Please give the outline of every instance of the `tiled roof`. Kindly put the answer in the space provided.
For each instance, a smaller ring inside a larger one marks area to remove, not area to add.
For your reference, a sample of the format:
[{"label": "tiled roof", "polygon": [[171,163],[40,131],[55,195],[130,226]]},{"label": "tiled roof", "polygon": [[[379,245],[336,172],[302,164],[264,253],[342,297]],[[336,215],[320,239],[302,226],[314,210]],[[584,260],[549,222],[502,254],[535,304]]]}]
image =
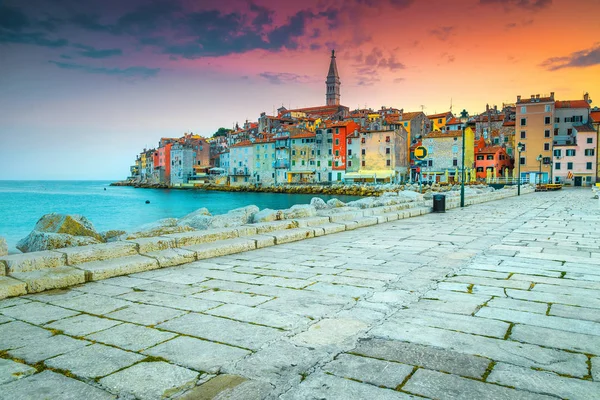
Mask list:
[{"label": "tiled roof", "polygon": [[449,115],[451,115],[450,111],[447,112],[430,115],[427,116],[427,118],[431,119],[435,119],[439,118],[446,117]]},{"label": "tiled roof", "polygon": [[490,154],[494,154],[499,151],[503,149],[501,146],[488,146],[477,150],[476,152],[479,153]]},{"label": "tiled roof", "polygon": [[299,132],[291,133],[291,137],[292,139],[311,138],[315,137],[315,133],[311,132],[303,131],[304,132]]},{"label": "tiled roof", "polygon": [[576,129],[578,133],[589,132],[596,132],[596,129],[589,124],[585,124],[585,125],[578,126],[574,126],[574,129]]},{"label": "tiled roof", "polygon": [[408,121],[423,113],[419,112],[406,112],[402,114],[402,121]]},{"label": "tiled roof", "polygon": [[590,116],[592,121],[597,123],[600,122],[600,111],[594,111],[590,113]]},{"label": "tiled roof", "polygon": [[503,124],[503,126],[514,126],[516,125],[516,121],[505,121]]},{"label": "tiled roof", "polygon": [[447,121],[446,125],[454,125],[461,124],[461,121],[455,117],[454,117]]},{"label": "tiled roof", "polygon": [[556,101],[555,104],[555,108],[590,108],[590,107],[589,103],[584,100],[569,100],[565,101]]},{"label": "tiled roof", "polygon": [[551,97],[541,97],[539,98],[528,98],[522,99],[516,103],[519,104],[526,104],[554,102],[554,99]]},{"label": "tiled roof", "polygon": [[248,147],[253,145],[253,143],[249,140],[245,140],[231,146],[232,148],[237,147]]}]

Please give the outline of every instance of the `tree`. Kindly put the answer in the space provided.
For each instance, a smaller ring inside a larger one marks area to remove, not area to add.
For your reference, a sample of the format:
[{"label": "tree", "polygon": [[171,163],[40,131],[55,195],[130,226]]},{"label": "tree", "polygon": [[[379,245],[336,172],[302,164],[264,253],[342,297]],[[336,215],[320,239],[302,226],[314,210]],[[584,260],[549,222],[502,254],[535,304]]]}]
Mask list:
[{"label": "tree", "polygon": [[227,136],[231,131],[231,130],[226,128],[220,127],[213,135],[213,137]]}]

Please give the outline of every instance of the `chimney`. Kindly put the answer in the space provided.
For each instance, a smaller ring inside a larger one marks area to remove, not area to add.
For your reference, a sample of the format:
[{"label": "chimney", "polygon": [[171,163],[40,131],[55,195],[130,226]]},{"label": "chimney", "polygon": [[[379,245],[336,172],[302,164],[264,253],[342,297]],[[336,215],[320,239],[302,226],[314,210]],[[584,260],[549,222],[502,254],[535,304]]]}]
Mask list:
[{"label": "chimney", "polygon": [[583,98],[586,103],[589,102],[589,93],[585,92],[587,93],[585,93]]},{"label": "chimney", "polygon": [[539,99],[540,98],[540,94],[537,94],[536,97],[536,99]]},{"label": "chimney", "polygon": [[497,105],[494,105],[494,110],[497,114]]},{"label": "chimney", "polygon": [[521,100],[521,95],[518,95],[517,98],[517,102],[520,102]]},{"label": "chimney", "polygon": [[489,104],[486,104],[486,112],[489,112]]},{"label": "chimney", "polygon": [[535,100],[535,96],[533,93],[531,96],[532,101],[534,98]]},{"label": "chimney", "polygon": [[554,100],[554,92],[551,92],[550,95],[551,100]]}]

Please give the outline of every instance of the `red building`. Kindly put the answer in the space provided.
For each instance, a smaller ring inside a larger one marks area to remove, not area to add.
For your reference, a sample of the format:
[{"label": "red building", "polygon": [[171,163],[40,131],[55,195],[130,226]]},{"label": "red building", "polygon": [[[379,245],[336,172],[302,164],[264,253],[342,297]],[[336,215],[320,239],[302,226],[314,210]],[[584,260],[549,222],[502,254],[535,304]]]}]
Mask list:
[{"label": "red building", "polygon": [[355,131],[359,129],[359,125],[351,120],[341,122],[337,122],[329,126],[332,131],[332,139],[333,137],[332,150],[333,161],[332,170],[346,170],[347,138],[347,137]]},{"label": "red building", "polygon": [[[158,149],[158,164],[155,164],[155,169],[158,168],[162,170],[159,172],[161,181],[168,184],[170,180],[171,160],[170,156],[171,152],[172,142],[168,142],[164,139],[161,138],[161,145]],[[162,143],[165,140],[165,144]]]},{"label": "red building", "polygon": [[511,173],[513,166],[512,160],[507,153],[505,147],[501,146],[487,146],[483,137],[480,137],[475,149],[475,164],[477,173],[476,176],[480,179],[485,179],[487,176],[487,171],[490,170],[495,171],[495,176],[498,177],[506,176],[507,177],[512,176]]}]

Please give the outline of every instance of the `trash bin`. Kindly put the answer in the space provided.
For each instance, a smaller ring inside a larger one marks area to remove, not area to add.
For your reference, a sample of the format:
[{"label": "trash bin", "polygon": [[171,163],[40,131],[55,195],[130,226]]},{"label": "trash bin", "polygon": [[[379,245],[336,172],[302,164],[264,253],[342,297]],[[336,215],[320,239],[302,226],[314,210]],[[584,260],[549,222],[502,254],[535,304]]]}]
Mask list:
[{"label": "trash bin", "polygon": [[445,212],[445,195],[441,194],[437,194],[433,196],[433,212],[438,212],[442,213]]}]

